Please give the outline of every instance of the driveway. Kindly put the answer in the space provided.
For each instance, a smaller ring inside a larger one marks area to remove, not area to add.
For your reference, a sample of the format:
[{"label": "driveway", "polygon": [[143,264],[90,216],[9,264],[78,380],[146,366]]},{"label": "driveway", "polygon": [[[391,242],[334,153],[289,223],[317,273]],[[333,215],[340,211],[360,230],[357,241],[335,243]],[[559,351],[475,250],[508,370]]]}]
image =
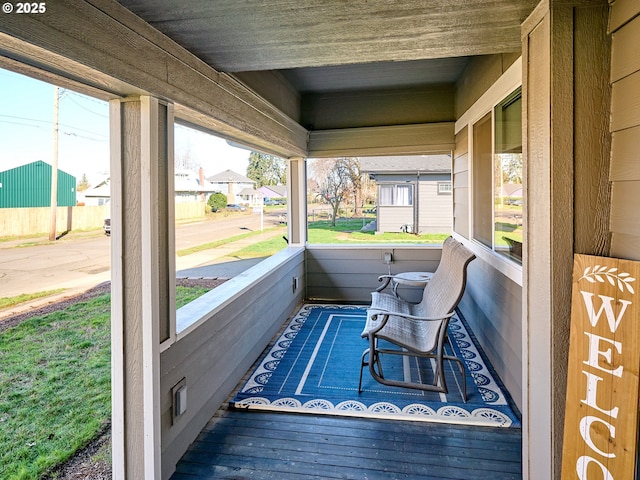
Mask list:
[{"label": "driveway", "polygon": [[[53,243],[40,243],[30,246],[15,247],[17,242],[0,243],[0,297],[11,297],[26,293],[33,293],[62,288],[77,291],[85,289],[110,279],[110,237],[95,233],[73,233]],[[206,220],[178,225],[176,229],[176,251],[240,235],[252,231],[260,230],[260,215],[237,214],[220,220]],[[177,258],[177,271],[210,264],[218,257],[228,252],[227,248],[210,250]],[[264,215],[264,229],[279,225],[278,213]],[[267,235],[282,235],[281,231]],[[30,240],[26,240],[21,243],[27,245]],[[250,241],[259,241],[256,237]]]}]

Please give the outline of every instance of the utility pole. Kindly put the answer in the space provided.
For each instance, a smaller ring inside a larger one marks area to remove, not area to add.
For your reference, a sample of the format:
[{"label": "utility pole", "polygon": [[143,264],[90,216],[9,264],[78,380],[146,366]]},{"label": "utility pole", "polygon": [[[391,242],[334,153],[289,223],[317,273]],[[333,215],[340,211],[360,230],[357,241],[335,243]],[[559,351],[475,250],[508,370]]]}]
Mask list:
[{"label": "utility pole", "polygon": [[51,218],[49,238],[50,241],[56,241],[56,225],[57,203],[58,173],[58,144],[59,128],[58,124],[59,114],[59,86],[54,86],[54,100],[53,141],[52,175],[51,178]]}]

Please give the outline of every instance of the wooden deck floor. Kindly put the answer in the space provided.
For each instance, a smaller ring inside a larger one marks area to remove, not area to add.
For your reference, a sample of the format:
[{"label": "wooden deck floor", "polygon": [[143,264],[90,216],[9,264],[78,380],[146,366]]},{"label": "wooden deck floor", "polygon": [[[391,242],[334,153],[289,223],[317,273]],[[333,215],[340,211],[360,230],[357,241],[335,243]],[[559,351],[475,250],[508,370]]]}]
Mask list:
[{"label": "wooden deck floor", "polygon": [[288,480],[316,478],[321,479],[382,479],[485,480],[521,479],[521,430],[513,428],[492,428],[419,422],[361,419],[316,415],[237,411],[222,409],[209,423],[178,464],[172,480],[203,479],[269,479]]}]

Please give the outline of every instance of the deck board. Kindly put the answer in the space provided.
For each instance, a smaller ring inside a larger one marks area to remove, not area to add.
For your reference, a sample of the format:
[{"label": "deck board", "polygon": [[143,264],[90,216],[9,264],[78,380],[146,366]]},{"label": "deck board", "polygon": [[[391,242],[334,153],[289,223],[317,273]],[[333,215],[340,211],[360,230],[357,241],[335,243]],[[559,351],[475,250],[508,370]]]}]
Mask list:
[{"label": "deck board", "polygon": [[521,430],[514,428],[494,428],[432,423],[363,419],[300,414],[236,411],[222,409],[208,424],[178,464],[172,480],[201,479],[286,479],[311,478],[372,479],[477,480],[489,478],[497,480],[521,479]]}]

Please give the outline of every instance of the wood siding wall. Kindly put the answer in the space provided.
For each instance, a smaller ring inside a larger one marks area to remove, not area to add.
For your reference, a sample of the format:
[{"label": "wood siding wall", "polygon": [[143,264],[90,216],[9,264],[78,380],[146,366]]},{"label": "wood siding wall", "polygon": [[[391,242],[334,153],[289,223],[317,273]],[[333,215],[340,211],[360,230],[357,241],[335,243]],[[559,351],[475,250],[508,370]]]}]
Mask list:
[{"label": "wood siding wall", "polygon": [[403,225],[409,225],[413,229],[414,221],[414,206],[378,206],[377,223],[378,221],[378,232],[394,232],[398,233],[402,231]]},{"label": "wood siding wall", "polygon": [[522,287],[511,280],[481,259],[477,257],[469,266],[466,292],[460,304],[460,310],[468,321],[493,366],[518,407],[522,408],[523,389],[522,376]]},{"label": "wood siding wall", "polygon": [[[304,254],[302,248],[292,248],[278,253],[250,270],[224,284],[183,308],[195,317],[201,314],[205,315],[194,329],[180,339],[161,354],[161,387],[162,461],[163,478],[167,478],[174,471],[176,463],[265,348],[275,333],[303,300],[304,284]],[[182,378],[186,378],[187,392],[187,411],[172,424],[172,405],[171,390]],[[221,301],[220,297],[235,292],[241,293],[228,301]],[[293,291],[292,280],[294,276],[298,277],[299,285],[297,291]]]},{"label": "wood siding wall", "polygon": [[452,229],[452,193],[438,194],[438,184],[444,182],[451,182],[451,174],[442,174],[444,175],[422,176],[418,186],[418,194],[417,198],[418,208],[418,233],[450,233]]},{"label": "wood siding wall", "polygon": [[635,260],[640,260],[640,172],[640,62],[640,2],[617,0],[612,4],[609,28],[612,34],[611,80],[612,88],[611,120],[612,144],[610,174],[612,189],[610,226],[611,238],[611,256]]},{"label": "wood siding wall", "polygon": [[[321,246],[308,246],[306,252],[306,272],[307,298],[311,300],[344,301],[368,304],[371,300],[371,293],[380,285],[377,280],[378,276],[389,273],[389,269],[383,260],[384,252],[391,252],[394,260],[390,267],[391,273],[406,271],[435,271],[439,263],[441,255],[441,246],[348,246],[332,245],[327,247]],[[421,291],[404,291],[405,298],[415,301],[419,299]]]}]

